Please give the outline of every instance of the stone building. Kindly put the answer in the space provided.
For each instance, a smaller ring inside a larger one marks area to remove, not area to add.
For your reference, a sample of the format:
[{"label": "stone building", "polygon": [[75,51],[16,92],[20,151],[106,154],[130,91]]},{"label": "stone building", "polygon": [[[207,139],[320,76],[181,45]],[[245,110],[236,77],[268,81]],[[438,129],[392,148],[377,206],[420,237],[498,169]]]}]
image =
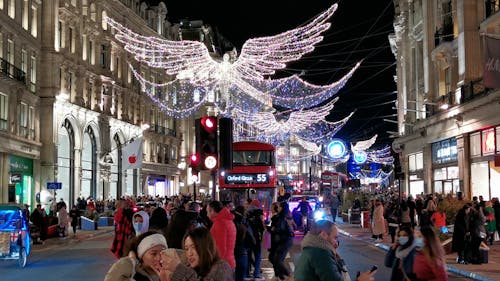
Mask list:
[{"label": "stone building", "polygon": [[[462,192],[468,198],[481,195],[486,199],[500,196],[500,114],[500,89],[484,80],[485,59],[488,40],[496,40],[496,46],[500,45],[500,17],[498,0],[399,0],[394,2],[395,6],[394,33],[389,38],[393,52],[397,60],[397,87],[398,133],[393,144],[394,150],[399,153],[404,179],[401,183],[402,190],[413,195],[435,192],[444,194]],[[495,77],[499,78],[498,68]]]},{"label": "stone building", "polygon": [[[102,199],[118,198],[124,195],[172,195],[181,191],[181,169],[177,166],[187,149],[182,147],[183,127],[181,123],[160,110],[142,92],[129,67],[129,63],[154,81],[164,81],[168,79],[163,72],[137,63],[114,38],[112,32],[103,19],[106,15],[118,20],[126,26],[143,34],[175,38],[174,29],[166,19],[167,10],[164,2],[152,7],[138,0],[105,1],[95,0],[0,0],[0,56],[1,60],[0,87],[0,202],[15,202],[35,205],[35,194],[47,188],[47,183],[60,182],[63,188],[56,190],[56,199],[62,198],[72,204],[79,197]],[[123,170],[121,156],[123,149],[130,141],[143,137],[143,149],[144,161],[141,169]]]}]

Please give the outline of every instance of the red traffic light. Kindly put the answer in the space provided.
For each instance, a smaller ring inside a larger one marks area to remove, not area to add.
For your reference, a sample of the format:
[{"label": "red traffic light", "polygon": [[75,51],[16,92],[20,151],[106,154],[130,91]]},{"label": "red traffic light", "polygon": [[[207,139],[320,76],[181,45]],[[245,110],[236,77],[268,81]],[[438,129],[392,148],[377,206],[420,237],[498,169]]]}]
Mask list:
[{"label": "red traffic light", "polygon": [[199,155],[196,153],[192,154],[191,153],[190,160],[190,166],[195,167],[193,166],[198,166],[200,164],[200,160],[201,160]]},{"label": "red traffic light", "polygon": [[216,131],[217,127],[217,121],[216,117],[212,116],[208,116],[201,118],[201,124],[204,130],[208,132],[208,133],[212,133]]}]

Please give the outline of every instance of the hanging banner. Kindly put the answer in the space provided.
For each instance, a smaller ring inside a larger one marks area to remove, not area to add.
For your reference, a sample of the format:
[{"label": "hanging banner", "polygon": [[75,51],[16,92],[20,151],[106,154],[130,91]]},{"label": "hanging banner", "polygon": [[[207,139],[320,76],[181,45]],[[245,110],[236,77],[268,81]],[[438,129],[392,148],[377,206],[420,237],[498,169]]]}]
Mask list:
[{"label": "hanging banner", "polygon": [[488,88],[500,88],[500,39],[493,38],[491,37],[485,36],[485,64],[483,76],[484,85]]},{"label": "hanging banner", "polygon": [[123,160],[122,166],[123,164],[122,169],[124,170],[141,168],[142,166],[143,157],[142,148],[142,138],[139,138],[125,146],[122,151],[122,162]]}]

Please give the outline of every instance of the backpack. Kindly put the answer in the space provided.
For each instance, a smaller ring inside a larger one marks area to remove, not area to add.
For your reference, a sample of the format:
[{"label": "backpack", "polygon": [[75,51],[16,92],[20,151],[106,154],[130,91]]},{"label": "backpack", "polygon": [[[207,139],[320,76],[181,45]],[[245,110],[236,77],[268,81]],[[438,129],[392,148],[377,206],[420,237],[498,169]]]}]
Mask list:
[{"label": "backpack", "polygon": [[248,225],[251,229],[256,240],[261,241],[262,241],[264,229],[264,225],[262,221],[263,212],[261,209],[257,209],[249,212],[247,216],[247,221]]}]

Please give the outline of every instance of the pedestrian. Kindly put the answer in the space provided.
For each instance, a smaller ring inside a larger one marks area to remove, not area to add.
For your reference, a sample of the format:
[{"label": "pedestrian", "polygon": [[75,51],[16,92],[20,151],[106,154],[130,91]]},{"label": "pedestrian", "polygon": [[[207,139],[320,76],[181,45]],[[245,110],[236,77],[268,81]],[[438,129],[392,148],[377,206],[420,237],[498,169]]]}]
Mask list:
[{"label": "pedestrian", "polygon": [[260,203],[255,203],[254,204],[255,200],[250,202],[247,212],[247,217],[248,225],[251,227],[253,235],[255,239],[255,246],[250,250],[248,272],[247,277],[249,277],[250,268],[253,267],[253,276],[254,280],[261,280],[261,264],[262,248],[262,244],[265,228],[264,219],[264,215],[263,211],[260,207]]},{"label": "pedestrian", "polygon": [[117,204],[118,209],[115,215],[115,233],[112,244],[111,249],[110,249],[115,256],[115,257],[120,258],[128,253],[124,253],[124,247],[127,242],[135,236],[134,229],[132,223],[133,212],[129,205],[122,201],[118,201],[122,203]]},{"label": "pedestrian", "polygon": [[376,240],[374,241],[378,242],[382,242],[383,240],[383,234],[385,231],[385,229],[384,208],[380,199],[376,199],[375,201],[375,205],[373,213],[372,235]]},{"label": "pedestrian", "polygon": [[415,234],[415,244],[417,248],[417,254],[416,254],[413,266],[413,271],[418,280],[437,281],[447,281],[448,279],[446,271],[446,266],[444,250],[435,231],[430,227],[422,227],[419,231],[417,230]]},{"label": "pedestrian", "polygon": [[229,208],[224,207],[220,201],[216,201],[214,200],[209,203],[207,207],[207,215],[213,223],[212,227],[210,230],[210,232],[214,238],[216,246],[221,258],[227,261],[233,270],[236,266],[234,251],[236,239],[236,228],[233,222],[234,216],[230,211]]},{"label": "pedestrian", "polygon": [[199,224],[200,217],[199,214],[193,211],[185,211],[184,209],[180,209],[174,212],[169,223],[168,223],[166,235],[167,242],[170,248],[179,249],[183,249],[182,242],[184,237],[187,232],[197,227]]},{"label": "pedestrian", "polygon": [[390,201],[386,209],[385,216],[386,219],[388,224],[388,231],[390,235],[391,239],[391,243],[394,244],[397,230],[399,227],[399,222],[400,224],[399,217],[399,210],[395,202],[393,200],[391,203]]},{"label": "pedestrian", "polygon": [[485,204],[484,212],[486,215],[486,241],[489,241],[490,245],[493,245],[494,239],[494,234],[497,229],[496,225],[497,223],[495,217],[495,211],[493,208],[492,202],[490,201],[486,201]]},{"label": "pedestrian", "polygon": [[36,228],[31,230],[35,233],[39,233],[37,238],[34,242],[35,244],[39,244],[39,243],[43,244],[43,242],[46,238],[47,235],[43,226],[44,226],[43,220],[44,220],[45,215],[41,204],[37,204],[35,210],[31,213],[30,218],[31,221]]},{"label": "pedestrian", "polygon": [[330,210],[333,221],[335,222],[337,217],[339,206],[340,208],[340,200],[337,194],[333,192],[330,201]]},{"label": "pedestrian", "polygon": [[392,244],[389,250],[386,254],[384,263],[386,267],[392,268],[391,276],[390,281],[401,281],[412,280],[414,275],[413,270],[413,265],[416,252],[416,247],[414,243],[414,234],[412,228],[409,226],[402,226],[398,232],[397,238],[397,242]]},{"label": "pedestrian", "polygon": [[69,215],[71,221],[71,225],[73,230],[73,236],[76,237],[76,231],[77,227],[79,224],[80,215],[80,211],[78,210],[76,205],[73,205],[72,209],[70,210]]},{"label": "pedestrian", "polygon": [[457,257],[456,262],[460,264],[466,263],[465,254],[466,234],[468,230],[468,222],[466,222],[467,216],[470,211],[471,205],[470,203],[467,203],[458,211],[455,217],[454,229],[452,239],[452,251],[457,253]]},{"label": "pedestrian", "polygon": [[410,211],[410,216],[411,224],[413,228],[416,226],[415,218],[416,212],[416,204],[412,195],[409,195],[408,199],[407,200],[407,204]]},{"label": "pedestrian", "polygon": [[277,214],[272,218],[270,231],[272,237],[271,242],[273,251],[269,255],[269,259],[273,266],[275,276],[281,280],[292,280],[293,276],[291,270],[284,263],[287,254],[291,248],[293,243],[294,229],[293,231],[292,223],[293,219],[291,217],[290,211],[286,202],[279,202]]},{"label": "pedestrian", "polygon": [[220,257],[213,237],[208,229],[204,227],[198,227],[189,231],[185,236],[183,242],[183,247],[187,260],[187,264],[182,263],[176,251],[162,256],[162,265],[161,281],[196,281],[200,280],[213,281],[234,281],[233,270],[229,264],[225,260]]},{"label": "pedestrian", "polygon": [[[304,238],[301,244],[302,249],[302,253],[295,268],[295,281],[338,281],[351,280],[344,277],[349,276],[346,264],[343,259],[339,256],[338,251],[339,244],[338,239],[338,230],[336,226],[333,222],[326,220],[321,220],[313,223],[311,230]],[[361,281],[365,281],[374,280],[375,272],[363,272],[358,276],[356,280]]]},{"label": "pedestrian", "polygon": [[156,207],[152,212],[151,216],[149,220],[149,230],[157,231],[157,232],[162,234],[166,236],[168,223],[167,213],[163,207]]},{"label": "pedestrian", "polygon": [[133,220],[132,220],[135,233],[136,237],[143,233],[147,232],[149,229],[149,215],[144,211],[139,211],[133,215]]},{"label": "pedestrian", "polygon": [[234,250],[234,254],[236,263],[235,276],[235,281],[242,281],[244,280],[248,270],[248,258],[249,250],[255,247],[256,242],[253,233],[251,229],[247,224],[246,219],[244,215],[245,211],[244,206],[237,206],[233,212],[234,216],[234,223],[236,227],[236,241]]},{"label": "pedestrian", "polygon": [[148,281],[156,281],[160,280],[160,273],[162,269],[161,260],[161,252],[167,248],[167,244],[164,236],[158,233],[151,231],[140,234],[131,241],[130,251],[124,254],[128,255],[121,258],[112,265],[105,276],[105,281],[115,281],[132,280],[139,281],[143,280]]},{"label": "pedestrian", "polygon": [[67,227],[69,223],[69,218],[68,213],[66,208],[66,204],[62,201],[65,204],[61,204],[61,206],[58,212],[58,227],[59,237],[66,237],[67,233]]}]

